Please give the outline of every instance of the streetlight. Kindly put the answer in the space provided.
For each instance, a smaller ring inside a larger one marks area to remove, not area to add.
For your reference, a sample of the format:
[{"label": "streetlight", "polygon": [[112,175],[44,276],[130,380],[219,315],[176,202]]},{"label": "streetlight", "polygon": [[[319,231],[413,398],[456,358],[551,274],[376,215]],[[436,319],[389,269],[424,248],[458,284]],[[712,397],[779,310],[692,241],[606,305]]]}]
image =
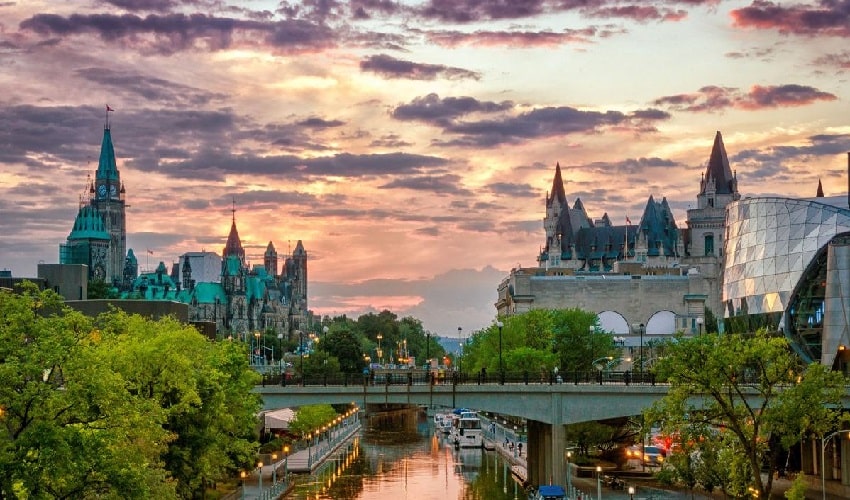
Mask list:
[{"label": "streetlight", "polygon": [[273,453],[271,456],[273,463],[272,461],[273,469],[273,486],[276,485],[277,481],[276,476],[277,463],[277,459],[278,457],[276,453]]},{"label": "streetlight", "polygon": [[459,368],[460,374],[462,377],[463,372],[462,367],[463,351],[462,332],[462,327],[459,326],[457,329],[458,331],[458,337],[460,344],[460,349]]},{"label": "streetlight", "polygon": [[328,326],[324,326],[323,328],[323,332],[326,336],[329,330],[329,327]]},{"label": "streetlight", "polygon": [[381,342],[383,337],[381,333],[377,334],[378,347],[376,351],[379,359],[379,364],[383,365],[382,351],[381,346]]},{"label": "streetlight", "polygon": [[241,499],[244,500],[245,498],[245,483],[246,473],[244,470],[240,471],[240,481]]},{"label": "streetlight", "polygon": [[821,464],[822,486],[822,498],[826,500],[825,481],[826,470],[825,457],[825,450],[826,446],[830,439],[834,437],[839,435],[844,432],[850,432],[850,429],[843,429],[834,432],[828,435],[824,438],[822,438],[821,451]]},{"label": "streetlight", "polygon": [[502,356],[502,329],[504,325],[500,320],[495,323],[499,330],[499,361],[500,383],[502,385],[504,385],[504,374]]},{"label": "streetlight", "polygon": [[570,463],[571,461],[572,451],[566,451],[567,470],[566,474],[567,484],[567,490],[568,498],[572,498],[571,474],[571,468]]},{"label": "streetlight", "polygon": [[598,500],[602,500],[601,479],[602,473],[602,469],[601,465],[596,467],[597,477],[597,494]]},{"label": "streetlight", "polygon": [[257,465],[259,472],[259,485],[260,495],[262,496],[263,487],[262,485],[262,481],[263,463],[261,460]]},{"label": "streetlight", "polygon": [[430,370],[430,338],[431,334],[429,330],[427,333],[426,331],[426,361]]},{"label": "streetlight", "polygon": [[696,320],[696,322],[698,326],[698,335],[701,335],[704,319],[703,317],[697,317]]},{"label": "streetlight", "polygon": [[644,358],[643,348],[644,344],[643,338],[645,331],[645,326],[642,322],[638,324],[632,324],[633,330],[638,330],[640,337],[639,353],[640,361],[638,368],[639,372],[642,376],[643,372]]},{"label": "streetlight", "polygon": [[634,500],[635,488],[634,486],[629,486],[628,491],[630,499],[630,500]]},{"label": "streetlight", "polygon": [[257,354],[263,353],[260,349],[260,334],[259,330],[254,332],[255,343],[252,358],[252,364],[257,363]]},{"label": "streetlight", "polygon": [[303,331],[298,330],[299,338],[299,347],[300,363],[301,381],[301,385],[304,386],[304,375],[303,356],[304,352],[303,339]]}]

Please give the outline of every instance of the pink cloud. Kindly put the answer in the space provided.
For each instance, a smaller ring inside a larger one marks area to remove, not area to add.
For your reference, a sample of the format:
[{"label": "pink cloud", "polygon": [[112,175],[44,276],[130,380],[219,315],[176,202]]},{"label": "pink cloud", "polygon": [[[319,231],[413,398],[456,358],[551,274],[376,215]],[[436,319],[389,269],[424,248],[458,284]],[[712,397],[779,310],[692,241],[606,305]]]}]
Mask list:
[{"label": "pink cloud", "polygon": [[720,111],[727,108],[750,110],[781,107],[794,107],[808,105],[818,101],[832,101],[838,98],[834,95],[809,86],[794,84],[783,84],[785,85],[769,86],[755,85],[745,92],[739,89],[715,86],[707,86],[694,93],[666,96],[656,99],[653,103],[658,106],[666,106],[670,109],[691,112],[707,112]]},{"label": "pink cloud", "polygon": [[799,35],[826,35],[844,37],[850,36],[850,3],[846,0],[818,0],[817,6],[802,4],[782,5],[775,2],[764,0],[754,0],[750,6],[732,11],[733,25],[744,28],[765,29],[777,30],[781,33]]}]

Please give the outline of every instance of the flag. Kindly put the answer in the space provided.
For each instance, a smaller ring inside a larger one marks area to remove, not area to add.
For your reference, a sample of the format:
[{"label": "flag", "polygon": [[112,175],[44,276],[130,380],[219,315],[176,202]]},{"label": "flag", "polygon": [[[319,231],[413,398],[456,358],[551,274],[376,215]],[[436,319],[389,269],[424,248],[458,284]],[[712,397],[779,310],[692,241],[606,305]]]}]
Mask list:
[{"label": "flag", "polygon": [[106,106],[106,110],[107,112],[114,111],[114,109],[108,106],[108,103]]},{"label": "flag", "polygon": [[147,248],[147,253],[151,255],[155,254],[154,253],[152,250],[148,249]]},{"label": "flag", "polygon": [[631,221],[627,215],[626,217],[626,221],[629,226],[631,223]]}]

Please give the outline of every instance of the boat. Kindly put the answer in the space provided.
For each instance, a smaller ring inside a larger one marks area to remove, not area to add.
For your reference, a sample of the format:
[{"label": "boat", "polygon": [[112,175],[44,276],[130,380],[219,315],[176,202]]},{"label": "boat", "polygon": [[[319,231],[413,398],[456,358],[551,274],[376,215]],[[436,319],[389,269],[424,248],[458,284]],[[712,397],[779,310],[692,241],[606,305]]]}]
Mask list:
[{"label": "boat", "polygon": [[466,411],[461,413],[458,418],[453,419],[450,435],[453,443],[456,447],[465,448],[482,448],[484,443],[481,421],[475,412]]},{"label": "boat", "polygon": [[563,486],[557,485],[542,485],[528,498],[531,500],[562,500],[566,499],[566,492]]}]

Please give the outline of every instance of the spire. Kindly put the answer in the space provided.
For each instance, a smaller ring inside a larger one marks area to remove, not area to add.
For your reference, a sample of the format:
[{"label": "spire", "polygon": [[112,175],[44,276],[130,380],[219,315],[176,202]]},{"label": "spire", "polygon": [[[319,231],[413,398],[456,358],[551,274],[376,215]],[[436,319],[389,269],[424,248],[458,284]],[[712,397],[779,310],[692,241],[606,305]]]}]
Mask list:
[{"label": "spire", "polygon": [[223,253],[223,258],[225,259],[229,256],[235,256],[239,257],[240,261],[244,262],[245,256],[245,252],[239,236],[235,221],[235,199],[234,197],[232,208],[232,224]]},{"label": "spire", "polygon": [[821,181],[819,178],[818,183],[816,197],[824,197],[824,194]]},{"label": "spire", "polygon": [[118,181],[119,175],[116,162],[114,149],[111,137],[111,130],[106,126],[104,130],[98,167],[96,174],[96,180],[113,180]]},{"label": "spire", "polygon": [[[735,190],[734,185],[734,177],[731,170],[722,138],[721,132],[717,130],[710,157],[705,174],[705,181],[714,180],[717,194],[734,194]],[[705,184],[703,190],[702,195],[705,191]]]},{"label": "spire", "polygon": [[556,197],[562,207],[568,206],[567,204],[560,166],[558,161],[556,164],[556,170],[549,199],[547,201],[547,206],[550,206]]}]

